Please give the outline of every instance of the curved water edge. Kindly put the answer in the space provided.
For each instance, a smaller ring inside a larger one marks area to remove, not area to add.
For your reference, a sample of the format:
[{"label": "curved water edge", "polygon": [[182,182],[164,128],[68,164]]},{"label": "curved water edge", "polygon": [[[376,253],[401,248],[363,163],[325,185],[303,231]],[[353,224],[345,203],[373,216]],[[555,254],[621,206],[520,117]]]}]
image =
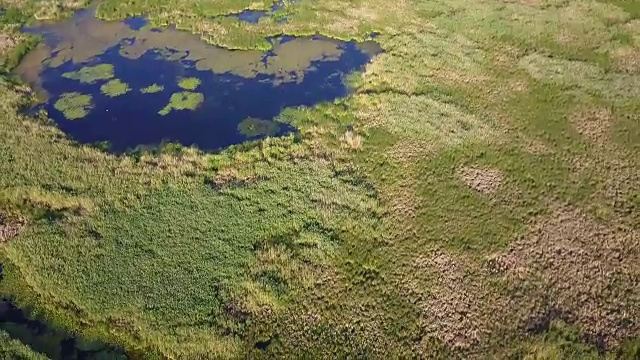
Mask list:
[{"label": "curved water edge", "polygon": [[[143,17],[130,18],[120,22],[105,22],[95,18],[93,9],[77,11],[72,19],[56,23],[41,23],[24,31],[43,36],[43,42],[27,55],[15,71],[44,98],[43,108],[63,132],[78,143],[107,144],[106,150],[118,153],[139,147],[152,146],[171,142],[213,151],[250,140],[283,135],[297,130],[293,125],[281,121],[278,116],[286,107],[309,106],[347,96],[350,91],[344,79],[347,74],[361,70],[381,49],[375,42],[344,42],[320,36],[308,37],[281,36],[270,40],[274,47],[267,52],[230,50],[206,44],[196,35],[169,28],[151,28]],[[52,327],[42,320],[30,318],[28,312],[17,307],[7,298],[0,301],[0,328],[37,351],[53,359],[127,358],[122,350],[101,342],[89,342],[71,333]]]},{"label": "curved water edge", "polygon": [[10,337],[18,340],[35,351],[44,355],[53,360],[76,359],[80,360],[101,359],[125,360],[129,358],[123,350],[117,348],[99,341],[87,341],[78,336],[50,326],[43,321],[28,316],[27,312],[15,306],[10,299],[2,298],[0,302],[0,329],[8,333]]},{"label": "curved water edge", "polygon": [[[93,9],[79,10],[72,19],[54,24],[42,24],[24,30],[43,36],[44,42],[26,56],[16,71],[46,99],[42,106],[65,133],[78,143],[108,144],[108,150],[118,153],[141,147],[151,147],[168,142],[197,147],[206,151],[217,151],[232,145],[271,136],[280,136],[297,131],[293,125],[280,121],[278,115],[287,107],[310,106],[348,96],[349,90],[344,78],[350,73],[361,70],[382,49],[374,42],[344,42],[320,36],[306,37],[283,36],[271,39],[274,48],[266,52],[255,50],[230,50],[207,44],[196,35],[173,29],[151,28],[144,18],[137,17],[118,22],[105,22],[95,18]],[[195,86],[183,87],[185,79],[192,79]]]}]

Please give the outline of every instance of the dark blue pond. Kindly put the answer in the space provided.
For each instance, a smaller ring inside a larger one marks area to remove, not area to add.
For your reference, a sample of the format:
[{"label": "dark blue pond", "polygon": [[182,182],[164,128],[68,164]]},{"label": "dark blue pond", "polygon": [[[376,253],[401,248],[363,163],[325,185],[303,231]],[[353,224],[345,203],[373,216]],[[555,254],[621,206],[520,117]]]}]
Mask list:
[{"label": "dark blue pond", "polygon": [[[146,22],[141,17],[124,21],[124,28],[114,30],[123,38],[113,38],[114,24],[96,20],[80,19],[75,22],[72,36],[68,27],[59,32],[50,28],[37,30],[47,36],[46,48],[36,50],[19,70],[32,84],[49,95],[44,107],[50,116],[69,137],[80,143],[108,143],[110,151],[118,153],[144,146],[155,146],[166,142],[179,143],[186,146],[194,145],[204,150],[215,151],[231,145],[268,136],[276,136],[295,131],[292,126],[273,120],[286,107],[309,106],[347,96],[349,91],[344,81],[344,75],[360,69],[370,60],[372,53],[365,53],[356,42],[339,42],[318,37],[305,39],[292,38],[274,39],[274,50],[264,53],[230,51],[207,45],[199,41],[186,42],[184,35],[173,30],[142,30]],[[128,84],[130,90],[123,95],[112,97],[105,95],[100,89],[108,80],[99,80],[89,85],[62,75],[100,64],[112,64],[114,78]],[[188,92],[202,94],[204,100],[194,109],[173,110],[164,115],[158,113],[171,102],[172,94],[186,91],[178,86],[179,78],[198,78],[201,84]],[[69,119],[53,105],[65,94],[74,92],[91,95],[92,107],[84,117]],[[239,125],[250,118],[259,121],[257,129],[270,129],[262,133],[242,131]],[[154,93],[142,93],[140,90],[153,84],[161,86],[164,90]],[[91,26],[92,37],[88,39],[82,37],[83,26]],[[84,51],[77,49],[86,43],[88,48],[98,43],[105,46]],[[164,35],[169,40],[163,45]]]},{"label": "dark blue pond", "polygon": [[[281,9],[285,6],[285,0],[277,0],[271,7],[270,11],[249,10],[245,10],[237,14],[230,16],[235,16],[239,20],[245,22],[257,24],[260,19],[264,17],[273,15],[277,11]],[[284,17],[278,18],[278,22],[285,22],[288,20]],[[288,3],[292,4],[301,0],[289,0]]]}]

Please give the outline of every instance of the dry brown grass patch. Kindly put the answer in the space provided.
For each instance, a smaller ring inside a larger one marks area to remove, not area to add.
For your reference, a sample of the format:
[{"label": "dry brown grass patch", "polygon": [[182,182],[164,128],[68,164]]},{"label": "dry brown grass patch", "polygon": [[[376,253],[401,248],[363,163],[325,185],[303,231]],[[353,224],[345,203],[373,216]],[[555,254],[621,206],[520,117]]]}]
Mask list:
[{"label": "dry brown grass patch", "polygon": [[598,222],[582,211],[568,206],[557,206],[549,216],[540,219],[532,224],[527,234],[512,243],[507,251],[489,260],[488,267],[493,271],[502,275],[507,281],[531,296],[531,302],[540,304],[536,312],[549,320],[559,317],[570,323],[575,323],[591,341],[603,347],[615,346],[625,339],[640,336],[640,295],[637,291],[640,285],[640,247],[640,233],[636,230],[624,227],[614,228]]},{"label": "dry brown grass patch", "polygon": [[362,136],[361,136],[350,130],[349,130],[343,134],[340,138],[341,142],[349,148],[354,150],[358,150],[361,149],[363,140]]},{"label": "dry brown grass patch", "polygon": [[6,54],[9,51],[14,48],[18,41],[17,37],[14,35],[0,32],[0,55]]},{"label": "dry brown grass patch", "polygon": [[[408,280],[402,285],[402,291],[408,294],[411,298],[419,299],[417,305],[421,312],[420,324],[424,330],[424,336],[419,346],[419,350],[427,355],[434,339],[443,343],[451,349],[462,350],[475,348],[484,344],[489,337],[500,324],[498,317],[503,317],[501,310],[507,305],[505,301],[489,290],[483,280],[484,278],[470,262],[462,258],[451,255],[440,250],[433,250],[418,257],[413,264],[416,277]],[[419,280],[422,274],[426,275],[427,280]]]},{"label": "dry brown grass patch", "polygon": [[413,228],[414,224],[414,220],[420,208],[420,201],[415,189],[415,183],[410,180],[403,180],[397,183],[394,190],[390,190],[383,195],[384,201],[387,205],[390,211],[389,215],[391,220],[400,231],[404,232]]},{"label": "dry brown grass patch", "polygon": [[447,84],[457,84],[479,86],[488,83],[491,77],[485,75],[474,73],[468,73],[446,69],[437,69],[431,72],[435,79]]},{"label": "dry brown grass patch", "polygon": [[614,50],[612,54],[613,61],[617,69],[629,73],[640,73],[640,47],[634,47],[629,46],[625,47],[621,47]]},{"label": "dry brown grass patch", "polygon": [[0,214],[0,243],[7,242],[19,234],[26,224],[26,220],[22,218],[10,219],[4,215]]},{"label": "dry brown grass patch", "polygon": [[504,0],[505,3],[513,3],[520,4],[524,5],[537,7],[544,3],[546,1],[544,0]]},{"label": "dry brown grass patch", "polygon": [[490,194],[495,192],[501,185],[504,179],[503,174],[498,170],[494,169],[469,166],[464,166],[457,171],[461,179],[466,185],[483,194]]},{"label": "dry brown grass patch", "polygon": [[399,163],[404,165],[412,163],[416,160],[434,152],[432,148],[427,142],[410,139],[401,139],[388,150],[388,153],[392,159]]},{"label": "dry brown grass patch", "polygon": [[611,110],[608,108],[601,107],[597,108],[592,108],[580,111],[574,114],[570,118],[571,122],[580,135],[595,144],[601,145],[607,142],[609,138],[610,129],[613,122],[613,116]]}]

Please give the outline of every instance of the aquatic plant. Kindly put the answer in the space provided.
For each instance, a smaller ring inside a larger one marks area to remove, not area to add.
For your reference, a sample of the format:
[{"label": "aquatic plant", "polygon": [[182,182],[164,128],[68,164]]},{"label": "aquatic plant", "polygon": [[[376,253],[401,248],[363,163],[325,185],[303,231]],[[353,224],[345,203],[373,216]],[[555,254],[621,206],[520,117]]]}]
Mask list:
[{"label": "aquatic plant", "polygon": [[88,114],[93,107],[92,100],[92,96],[87,94],[82,94],[78,92],[73,92],[69,93],[65,93],[61,95],[54,105],[54,108],[62,112],[67,119],[72,120],[83,118]]},{"label": "aquatic plant", "polygon": [[178,84],[179,87],[186,90],[194,90],[200,85],[201,81],[201,80],[195,77],[186,77],[188,78],[183,78],[179,79]]},{"label": "aquatic plant", "polygon": [[279,128],[278,124],[272,121],[255,118],[247,118],[238,124],[238,131],[244,135],[248,137],[265,136],[270,136],[275,134],[278,132]]},{"label": "aquatic plant", "polygon": [[19,340],[11,337],[9,333],[3,329],[0,329],[0,357],[4,359],[13,359],[36,360],[44,360],[49,359],[44,355],[37,352]]},{"label": "aquatic plant", "polygon": [[[272,138],[226,149],[216,155],[186,150],[177,155],[142,153],[134,158],[109,156],[91,148],[53,140],[50,127],[25,120],[19,110],[25,94],[10,84],[1,84],[0,155],[0,210],[20,213],[31,220],[19,238],[0,247],[3,276],[0,286],[4,292],[75,332],[123,346],[149,358],[205,358],[292,357],[303,352],[310,358],[339,357],[388,358],[488,357],[493,354],[508,358],[637,358],[638,346],[630,353],[616,345],[625,338],[638,338],[624,321],[638,313],[634,279],[623,275],[633,273],[639,257],[634,247],[638,182],[637,145],[640,141],[639,103],[624,92],[628,102],[592,89],[618,89],[637,78],[637,46],[612,41],[612,31],[638,33],[631,18],[614,3],[637,7],[637,0],[563,1],[561,6],[533,6],[523,1],[302,1],[288,21],[287,32],[357,38],[379,29],[386,52],[352,82],[357,89],[344,100],[287,111],[287,122],[300,127],[300,137]],[[210,20],[210,13],[237,11],[256,0],[172,3],[158,0],[107,0],[97,11],[115,10],[120,18],[145,12],[160,22],[177,23],[196,32],[216,26],[206,37],[218,44],[253,49],[281,28],[268,18],[257,25],[239,23],[234,19]],[[572,330],[553,322],[533,335],[523,323],[551,310],[572,314]],[[611,345],[610,355],[586,342],[592,333]],[[340,139],[353,123],[364,141]],[[587,290],[604,286],[612,290],[577,299]],[[502,183],[485,184],[491,173],[503,175]],[[566,247],[581,249],[580,260],[567,255]],[[595,274],[584,262],[605,268]],[[438,29],[427,32],[418,24],[431,24]],[[485,192],[486,185],[499,186],[494,192]],[[469,167],[489,172],[464,172]]]},{"label": "aquatic plant", "polygon": [[88,66],[84,67],[77,71],[64,73],[62,76],[69,79],[77,80],[82,83],[88,84],[92,84],[98,81],[103,80],[107,80],[113,78],[114,74],[114,69],[113,65],[109,64],[100,64],[93,66]]},{"label": "aquatic plant", "polygon": [[194,110],[203,102],[204,98],[203,93],[185,92],[180,92],[172,94],[169,104],[159,111],[158,114],[162,115],[166,115],[173,110]]},{"label": "aquatic plant", "polygon": [[160,92],[164,90],[164,86],[160,85],[154,83],[154,84],[151,85],[147,87],[141,89],[140,92],[144,94],[149,94],[156,93]]},{"label": "aquatic plant", "polygon": [[100,89],[103,94],[109,97],[116,97],[125,94],[131,90],[127,83],[122,82],[120,79],[114,79],[102,85]]}]

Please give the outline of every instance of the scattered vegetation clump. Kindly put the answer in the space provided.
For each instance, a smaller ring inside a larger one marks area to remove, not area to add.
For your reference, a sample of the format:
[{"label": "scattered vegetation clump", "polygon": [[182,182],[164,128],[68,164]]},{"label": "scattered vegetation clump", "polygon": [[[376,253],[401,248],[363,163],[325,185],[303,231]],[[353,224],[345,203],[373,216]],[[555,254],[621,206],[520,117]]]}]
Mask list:
[{"label": "scattered vegetation clump", "polygon": [[62,76],[66,78],[76,80],[82,83],[87,84],[93,84],[99,81],[112,79],[114,76],[114,69],[113,65],[109,64],[101,64],[93,66],[88,66],[84,67],[77,71],[73,72],[64,73]]},{"label": "scattered vegetation clump", "polygon": [[268,136],[272,136],[276,134],[279,130],[279,125],[273,121],[265,120],[254,118],[247,118],[238,124],[238,131],[247,137]]},{"label": "scattered vegetation clump", "polygon": [[90,112],[93,107],[92,99],[91,95],[86,94],[82,94],[78,92],[63,93],[54,104],[55,109],[63,113],[66,118],[70,120],[76,120],[85,117]]},{"label": "scattered vegetation clump", "polygon": [[[212,153],[173,144],[116,156],[70,142],[56,127],[27,117],[21,109],[31,104],[31,92],[2,71],[0,89],[0,214],[7,214],[11,240],[0,243],[1,292],[83,337],[114,343],[135,356],[154,358],[285,358],[302,353],[311,358],[638,358],[640,354],[638,279],[640,215],[638,146],[639,82],[636,51],[640,31],[637,2],[612,0],[556,1],[359,1],[300,1],[253,25],[225,15],[248,9],[268,11],[273,2],[252,0],[170,3],[158,0],[103,1],[98,16],[113,19],[145,14],[153,27],[172,24],[202,36],[207,42],[235,49],[266,50],[273,36],[318,34],[337,39],[366,39],[374,33],[384,52],[348,81],[354,90],[343,100],[283,111],[278,120],[300,129],[289,136],[251,141]],[[58,15],[74,6],[56,1],[14,1],[0,17],[12,44],[0,56],[6,65],[26,40],[16,30],[35,13]],[[91,96],[69,92],[54,107],[79,118],[91,109]],[[161,114],[180,109],[196,109],[204,99],[201,93],[186,91],[173,94]],[[87,84],[113,79],[113,69],[99,76],[74,71],[70,77]],[[239,129],[253,135],[271,131],[270,125],[251,119]],[[16,340],[10,346],[26,350]]]},{"label": "scattered vegetation clump", "polygon": [[173,93],[168,104],[162,109],[157,114],[163,115],[167,115],[173,110],[194,110],[204,101],[204,97],[202,93],[186,92]]},{"label": "scattered vegetation clump", "polygon": [[[640,252],[633,245],[640,237],[640,232],[633,229],[614,229],[602,224],[583,212],[567,206],[557,206],[548,216],[541,219],[529,229],[529,233],[511,244],[505,253],[491,258],[490,269],[504,276],[515,288],[522,286],[537,286],[536,297],[531,299],[531,303],[541,307],[536,313],[552,319],[538,319],[541,323],[566,317],[579,326],[584,335],[592,339],[598,339],[599,344],[608,348],[620,345],[640,332],[640,326],[633,319],[640,318],[638,299],[621,295],[631,293],[634,285],[626,280],[640,277],[640,269],[635,265]],[[539,293],[545,294],[549,302],[540,302]],[[572,287],[562,285],[565,279],[571,279]],[[604,290],[616,283],[614,291]]]},{"label": "scattered vegetation clump", "polygon": [[6,242],[18,235],[25,225],[24,219],[10,219],[4,215],[0,214],[0,243]]},{"label": "scattered vegetation clump", "polygon": [[129,86],[125,83],[118,79],[113,79],[108,82],[102,85],[100,89],[103,94],[109,97],[115,97],[120,96],[125,94],[131,90]]},{"label": "scattered vegetation clump", "polygon": [[503,181],[503,176],[501,172],[497,170],[474,167],[463,167],[458,171],[462,180],[466,185],[483,194],[489,194],[495,192],[500,186]]},{"label": "scattered vegetation clump", "polygon": [[141,93],[146,94],[151,94],[160,92],[164,90],[164,86],[156,84],[153,84],[149,86],[141,89]]},{"label": "scattered vegetation clump", "polygon": [[194,90],[200,85],[201,81],[199,78],[193,77],[186,77],[188,78],[183,78],[179,79],[178,84],[179,87],[186,90]]},{"label": "scattered vegetation clump", "polygon": [[25,54],[36,46],[39,41],[37,37],[11,31],[6,31],[0,30],[0,73],[7,73],[12,70],[17,66],[19,61]]},{"label": "scattered vegetation clump", "polygon": [[0,33],[0,54],[2,54],[9,49],[12,49],[16,44],[15,36],[14,36],[7,34],[2,33],[1,35]]},{"label": "scattered vegetation clump", "polygon": [[19,340],[11,338],[9,334],[5,330],[0,330],[0,358],[4,359],[27,360],[47,360],[47,357],[33,350]]},{"label": "scattered vegetation clump", "polygon": [[362,136],[358,134],[351,130],[347,130],[341,137],[340,140],[347,146],[351,149],[356,150],[361,149],[363,140]]}]

